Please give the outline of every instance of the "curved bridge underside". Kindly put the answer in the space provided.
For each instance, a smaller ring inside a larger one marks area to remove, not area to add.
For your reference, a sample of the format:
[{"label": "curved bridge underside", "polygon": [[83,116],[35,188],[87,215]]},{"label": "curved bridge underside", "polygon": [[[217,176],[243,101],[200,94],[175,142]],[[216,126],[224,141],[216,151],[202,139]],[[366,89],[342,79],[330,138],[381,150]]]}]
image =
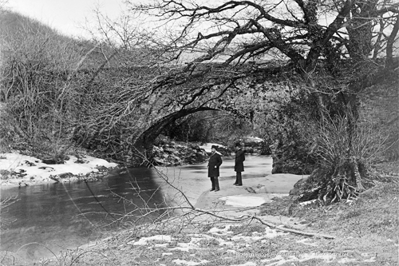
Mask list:
[{"label": "curved bridge underside", "polygon": [[148,165],[148,163],[151,163],[152,157],[152,150],[153,144],[155,140],[163,130],[163,129],[177,120],[191,114],[203,111],[219,111],[218,109],[207,107],[196,107],[198,108],[183,109],[169,114],[153,123],[149,128],[144,131],[137,137],[135,141],[134,146],[142,155],[141,162],[135,162],[141,165]]}]

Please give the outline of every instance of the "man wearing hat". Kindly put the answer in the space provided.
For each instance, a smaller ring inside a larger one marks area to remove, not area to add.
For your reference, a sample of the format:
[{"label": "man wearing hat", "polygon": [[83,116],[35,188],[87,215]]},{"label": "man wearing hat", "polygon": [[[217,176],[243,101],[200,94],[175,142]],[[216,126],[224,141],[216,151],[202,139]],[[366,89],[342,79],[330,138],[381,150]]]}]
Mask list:
[{"label": "man wearing hat", "polygon": [[212,152],[208,162],[208,178],[209,176],[212,183],[212,187],[211,191],[215,191],[216,192],[220,190],[218,177],[220,176],[219,168],[222,163],[222,160],[221,155],[217,150],[216,151],[217,147],[216,145],[212,145],[211,148],[211,152]]},{"label": "man wearing hat", "polygon": [[234,169],[236,172],[236,180],[234,184],[234,185],[238,186],[242,186],[242,173],[240,173],[244,171],[244,166],[243,162],[245,161],[245,152],[242,148],[240,143],[236,143],[235,148],[236,148],[235,159],[235,164]]}]

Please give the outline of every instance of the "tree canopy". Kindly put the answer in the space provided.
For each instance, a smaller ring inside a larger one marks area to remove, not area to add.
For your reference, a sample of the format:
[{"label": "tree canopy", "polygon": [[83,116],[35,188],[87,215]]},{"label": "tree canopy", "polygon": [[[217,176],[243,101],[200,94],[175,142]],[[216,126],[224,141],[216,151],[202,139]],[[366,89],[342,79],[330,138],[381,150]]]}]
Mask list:
[{"label": "tree canopy", "polygon": [[[320,98],[324,94],[346,92],[350,94],[379,81],[383,71],[395,69],[398,63],[394,56],[398,54],[399,3],[389,0],[367,0],[363,1],[347,0],[306,1],[300,0],[286,1],[191,1],[159,0],[144,4],[138,4],[128,1],[131,14],[143,24],[135,28],[133,35],[138,32],[147,32],[144,42],[139,43],[157,51],[157,64],[167,66],[166,70],[139,89],[153,95],[170,93],[169,101],[165,100],[165,107],[180,109],[217,104],[231,110],[231,98],[241,94],[244,87],[248,90],[251,83],[263,84],[266,80],[275,82],[290,81],[297,84],[301,83],[302,89],[310,90]],[[129,39],[134,41],[144,35],[140,35],[135,38],[121,38],[122,46],[128,47]],[[138,101],[137,94],[133,97],[126,106]],[[319,107],[323,107],[327,104],[319,99]],[[260,91],[265,86],[257,86],[254,91]],[[109,27],[108,31],[119,31],[114,27]],[[125,108],[123,113],[130,113]]]},{"label": "tree canopy", "polygon": [[375,59],[384,54],[390,62],[393,55],[393,45],[397,37],[399,4],[389,0],[339,1],[332,0],[322,1],[306,1],[300,0],[284,1],[179,1],[161,0],[151,4],[137,5],[132,4],[132,11],[147,14],[165,22],[161,29],[169,27],[173,30],[173,35],[169,36],[169,44],[164,36],[163,41],[166,45],[166,51],[173,54],[177,58],[181,58],[189,53],[196,58],[187,63],[186,70],[193,70],[200,62],[215,61],[223,65],[231,64],[235,65],[240,64],[253,60],[263,60],[278,59],[293,65],[298,71],[308,74],[315,70],[318,59],[337,59],[350,58],[356,61],[362,61],[371,57]]}]

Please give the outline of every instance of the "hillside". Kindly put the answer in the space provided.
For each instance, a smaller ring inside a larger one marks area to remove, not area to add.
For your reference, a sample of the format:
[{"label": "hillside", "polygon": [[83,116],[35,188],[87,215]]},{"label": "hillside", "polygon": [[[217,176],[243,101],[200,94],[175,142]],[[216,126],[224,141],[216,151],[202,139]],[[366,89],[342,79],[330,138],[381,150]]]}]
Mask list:
[{"label": "hillside", "polygon": [[[25,53],[26,56],[33,56],[33,53],[41,53],[41,56],[47,56],[54,60],[69,64],[71,69],[75,69],[79,63],[80,68],[89,68],[98,67],[105,59],[106,55],[112,53],[112,48],[102,45],[100,50],[99,45],[92,41],[76,39],[63,35],[53,28],[38,21],[15,12],[4,10],[0,10],[0,25],[1,51],[9,55],[17,52],[17,51]],[[38,48],[34,45],[44,48],[40,52],[33,49]],[[92,49],[96,47],[98,49]]]},{"label": "hillside", "polygon": [[17,40],[22,42],[27,36],[40,35],[45,36],[48,38],[56,38],[61,41],[68,42],[74,40],[70,38],[59,33],[54,29],[36,20],[12,11],[4,10],[0,10],[0,35],[3,42],[4,43]]}]

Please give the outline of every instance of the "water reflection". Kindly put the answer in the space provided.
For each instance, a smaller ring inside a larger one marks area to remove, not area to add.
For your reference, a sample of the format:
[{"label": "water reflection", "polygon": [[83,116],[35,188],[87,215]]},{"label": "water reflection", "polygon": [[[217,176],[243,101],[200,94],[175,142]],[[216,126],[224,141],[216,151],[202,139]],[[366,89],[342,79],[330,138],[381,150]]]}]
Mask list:
[{"label": "water reflection", "polygon": [[[134,222],[143,215],[143,211],[138,209],[143,207],[150,208],[156,205],[162,206],[163,198],[154,181],[152,169],[130,169],[123,174],[109,177],[97,182],[78,182],[62,184],[49,184],[2,190],[1,197],[3,199],[16,194],[19,200],[2,212],[2,220],[11,221],[7,223],[2,221],[1,240],[1,250],[16,252],[26,258],[31,259],[49,255],[53,252],[83,244],[102,236],[108,232],[121,228],[127,221]],[[154,214],[146,219],[154,218]]]},{"label": "water reflection", "polygon": [[[20,256],[30,259],[49,256],[58,251],[84,244],[122,228],[127,224],[147,221],[156,218],[159,213],[155,213],[144,219],[140,219],[148,208],[165,205],[177,201],[175,192],[165,181],[172,182],[188,196],[189,200],[195,201],[209,186],[209,180],[207,176],[207,163],[196,165],[155,169],[141,168],[127,169],[100,181],[91,183],[79,182],[60,184],[49,184],[1,190],[1,198],[3,199],[16,194],[19,200],[1,212],[1,229],[0,250],[15,252]],[[248,156],[245,165],[244,179],[254,177],[264,176],[271,173],[271,157]],[[225,159],[221,168],[221,180],[235,179],[234,164],[233,159]],[[172,195],[168,199],[167,195]]]}]

